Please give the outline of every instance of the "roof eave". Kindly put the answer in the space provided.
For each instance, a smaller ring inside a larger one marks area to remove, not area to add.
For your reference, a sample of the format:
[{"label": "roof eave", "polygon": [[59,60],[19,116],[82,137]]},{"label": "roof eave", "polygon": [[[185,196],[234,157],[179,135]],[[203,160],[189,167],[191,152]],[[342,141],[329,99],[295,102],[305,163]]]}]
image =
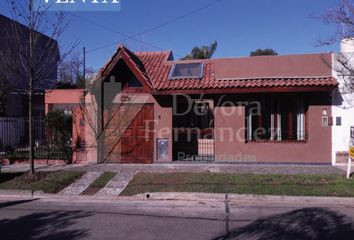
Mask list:
[{"label": "roof eave", "polygon": [[331,92],[336,89],[339,85],[331,85],[327,86],[314,86],[292,87],[265,87],[243,88],[224,88],[202,89],[174,89],[156,90],[152,91],[152,95],[161,95],[182,94],[235,94],[258,93],[281,93],[296,92],[301,93],[301,92],[305,93],[314,92]]}]

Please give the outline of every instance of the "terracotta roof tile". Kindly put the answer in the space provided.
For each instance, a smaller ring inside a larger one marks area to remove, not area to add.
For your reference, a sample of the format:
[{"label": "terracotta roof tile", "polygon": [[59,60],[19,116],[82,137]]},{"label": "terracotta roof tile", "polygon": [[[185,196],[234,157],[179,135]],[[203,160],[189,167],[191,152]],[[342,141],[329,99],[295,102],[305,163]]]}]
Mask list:
[{"label": "terracotta roof tile", "polygon": [[[244,89],[251,88],[268,88],[291,87],[334,87],[338,85],[336,79],[331,76],[325,76],[315,77],[311,76],[307,77],[284,77],[252,78],[233,79],[232,77],[224,80],[216,79],[215,67],[220,64],[217,59],[215,60],[198,60],[204,62],[204,68],[203,77],[200,79],[181,79],[169,80],[168,77],[173,64],[177,62],[171,61],[167,61],[172,52],[141,52],[135,54],[140,58],[144,65],[148,75],[155,90],[159,91],[172,90],[202,90],[211,89],[240,88]],[[303,60],[305,55],[300,55]],[[328,74],[327,70],[323,74]],[[313,58],[314,55],[310,56]]]},{"label": "terracotta roof tile", "polygon": [[[120,49],[130,56],[130,61],[140,70],[149,85],[154,90],[162,93],[165,91],[175,91],[192,90],[201,91],[211,89],[245,89],[268,88],[303,87],[336,87],[338,84],[336,79],[331,76],[329,59],[331,59],[331,54],[325,54],[293,55],[285,56],[261,57],[245,58],[223,59],[213,59],[182,61],[173,61],[172,51],[154,52],[133,52],[120,45]],[[169,80],[169,74],[173,64],[183,62],[201,62],[204,64],[203,75],[202,79],[179,79]],[[98,75],[102,74],[118,53],[118,51],[100,71]],[[303,65],[304,71],[301,71]]]}]

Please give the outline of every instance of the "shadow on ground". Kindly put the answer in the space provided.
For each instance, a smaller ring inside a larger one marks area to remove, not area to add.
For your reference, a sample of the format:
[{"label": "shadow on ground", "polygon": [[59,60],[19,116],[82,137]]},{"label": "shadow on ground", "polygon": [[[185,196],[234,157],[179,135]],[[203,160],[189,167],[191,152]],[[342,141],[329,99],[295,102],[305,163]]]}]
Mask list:
[{"label": "shadow on ground", "polygon": [[2,208],[9,207],[21,204],[32,202],[37,200],[39,199],[31,199],[27,200],[21,200],[15,201],[1,202],[0,205],[0,209]]},{"label": "shadow on ground", "polygon": [[10,219],[0,220],[0,239],[13,240],[20,240],[24,239],[29,240],[56,240],[71,239],[69,240],[78,239],[83,239],[88,236],[88,230],[84,229],[74,229],[75,222],[83,218],[89,217],[92,214],[78,211],[73,212],[39,212],[19,217],[15,219]]},{"label": "shadow on ground", "polygon": [[0,184],[11,180],[23,174],[24,173],[0,173]]},{"label": "shadow on ground", "polygon": [[354,239],[354,229],[351,219],[345,216],[323,208],[306,208],[297,210],[283,214],[275,215],[255,221],[252,223],[241,228],[231,231],[228,235],[213,239],[215,240],[227,240],[250,239],[262,240],[265,239],[300,240],[349,240]]}]

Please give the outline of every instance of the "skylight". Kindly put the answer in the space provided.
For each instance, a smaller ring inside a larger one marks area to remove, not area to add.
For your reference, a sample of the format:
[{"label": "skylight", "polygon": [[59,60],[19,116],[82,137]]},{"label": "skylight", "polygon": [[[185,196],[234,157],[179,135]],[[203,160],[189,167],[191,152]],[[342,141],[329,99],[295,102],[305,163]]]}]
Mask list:
[{"label": "skylight", "polygon": [[179,79],[189,79],[193,78],[198,79],[202,78],[203,74],[203,63],[199,63],[180,63],[174,64],[170,72],[169,78],[170,80]]}]

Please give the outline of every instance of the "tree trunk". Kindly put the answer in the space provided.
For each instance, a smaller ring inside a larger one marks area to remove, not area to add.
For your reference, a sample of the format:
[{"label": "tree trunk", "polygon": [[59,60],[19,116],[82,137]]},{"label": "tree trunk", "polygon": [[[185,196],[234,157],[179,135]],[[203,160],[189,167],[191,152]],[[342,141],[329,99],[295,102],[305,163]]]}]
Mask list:
[{"label": "tree trunk", "polygon": [[28,124],[29,130],[29,152],[30,170],[30,174],[34,174],[35,171],[34,166],[34,147],[33,124],[32,107],[33,101],[34,85],[33,87],[34,79],[33,59],[34,43],[34,38],[33,33],[34,35],[33,12],[33,0],[30,0],[29,3],[30,21],[29,26],[29,77],[28,106],[28,114],[29,120]]},{"label": "tree trunk", "polygon": [[29,134],[29,153],[30,169],[30,173],[33,174],[34,174],[35,171],[34,166],[34,154],[33,127],[32,105],[33,97],[33,91],[32,84],[31,84],[33,81],[32,77],[30,77],[30,87],[28,97],[28,114],[29,122],[28,120]]}]

